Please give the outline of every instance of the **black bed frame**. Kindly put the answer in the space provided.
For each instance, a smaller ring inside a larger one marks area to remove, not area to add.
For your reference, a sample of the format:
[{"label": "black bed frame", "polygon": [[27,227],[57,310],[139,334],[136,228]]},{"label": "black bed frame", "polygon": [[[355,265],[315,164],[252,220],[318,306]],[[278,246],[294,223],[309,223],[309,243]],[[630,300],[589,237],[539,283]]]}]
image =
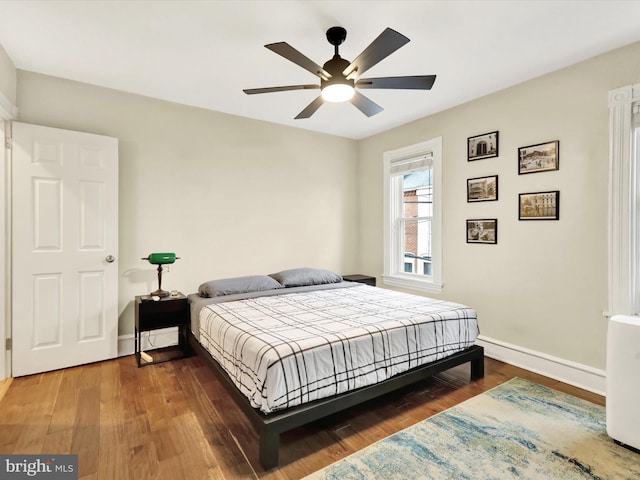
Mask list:
[{"label": "black bed frame", "polygon": [[206,360],[214,372],[259,433],[259,459],[263,469],[268,470],[278,466],[279,448],[279,434],[285,432],[372,399],[401,388],[467,362],[470,362],[471,380],[484,377],[484,351],[482,346],[474,346],[445,358],[413,369],[376,384],[364,387],[337,395],[269,414],[265,414],[250,405],[249,401],[234,384],[228,375],[199,342],[189,331],[189,344],[198,355]]}]

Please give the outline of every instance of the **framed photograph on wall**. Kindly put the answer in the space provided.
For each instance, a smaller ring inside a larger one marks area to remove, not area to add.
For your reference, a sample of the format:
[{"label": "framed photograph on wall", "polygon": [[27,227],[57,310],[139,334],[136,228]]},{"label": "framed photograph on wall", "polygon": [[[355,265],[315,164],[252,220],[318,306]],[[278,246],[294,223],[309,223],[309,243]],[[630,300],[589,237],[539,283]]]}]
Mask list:
[{"label": "framed photograph on wall", "polygon": [[559,191],[548,191],[544,192],[524,193],[519,194],[519,220],[559,220],[559,206],[560,198]]},{"label": "framed photograph on wall", "polygon": [[499,147],[498,143],[499,137],[499,132],[496,131],[467,138],[468,146],[468,161],[472,161],[489,158],[497,157],[499,153]]},{"label": "framed photograph on wall", "polygon": [[559,140],[518,148],[518,153],[519,167],[518,172],[520,175],[525,174],[542,172],[555,170],[559,170]]},{"label": "framed photograph on wall", "polygon": [[497,219],[466,219],[467,243],[497,244]]},{"label": "framed photograph on wall", "polygon": [[497,174],[492,176],[474,178],[467,179],[467,202],[472,203],[470,202],[498,201],[498,178]]}]

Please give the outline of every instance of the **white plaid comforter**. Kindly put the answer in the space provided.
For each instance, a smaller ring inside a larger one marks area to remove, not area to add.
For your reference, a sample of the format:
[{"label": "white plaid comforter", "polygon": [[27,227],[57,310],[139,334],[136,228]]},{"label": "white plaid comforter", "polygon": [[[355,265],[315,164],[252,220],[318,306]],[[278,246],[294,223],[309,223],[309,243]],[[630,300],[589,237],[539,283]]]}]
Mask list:
[{"label": "white plaid comforter", "polygon": [[437,360],[472,346],[478,333],[476,311],[463,305],[362,285],[350,288],[283,294],[207,305],[200,313],[200,341],[225,370],[254,407],[268,413],[373,384],[415,367]]}]

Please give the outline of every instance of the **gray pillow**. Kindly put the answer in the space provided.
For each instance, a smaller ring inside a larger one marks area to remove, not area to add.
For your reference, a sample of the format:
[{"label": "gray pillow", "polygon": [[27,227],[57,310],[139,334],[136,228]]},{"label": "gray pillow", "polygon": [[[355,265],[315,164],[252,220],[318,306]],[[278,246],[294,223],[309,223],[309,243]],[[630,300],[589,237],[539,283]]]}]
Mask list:
[{"label": "gray pillow", "polygon": [[342,277],[340,275],[329,270],[313,268],[298,268],[294,269],[290,269],[269,275],[285,287],[289,287],[315,285],[338,283],[342,281]]},{"label": "gray pillow", "polygon": [[236,277],[214,280],[201,284],[198,290],[198,294],[202,297],[214,297],[226,295],[259,291],[283,288],[281,284],[272,277],[265,275],[252,275],[250,276]]}]

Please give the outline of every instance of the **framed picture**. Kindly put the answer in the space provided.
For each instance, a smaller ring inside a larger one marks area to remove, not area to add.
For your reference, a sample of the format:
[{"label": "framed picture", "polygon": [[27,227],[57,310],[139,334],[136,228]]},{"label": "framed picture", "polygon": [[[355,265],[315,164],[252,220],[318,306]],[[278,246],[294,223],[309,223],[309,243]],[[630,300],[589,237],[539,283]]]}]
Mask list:
[{"label": "framed picture", "polygon": [[497,219],[466,219],[467,243],[497,244]]},{"label": "framed picture", "polygon": [[467,180],[467,202],[498,201],[498,175],[494,175],[490,176],[475,178],[471,178]]},{"label": "framed picture", "polygon": [[519,194],[519,220],[559,220],[560,196],[560,191],[548,191],[546,192],[524,193]]},{"label": "framed picture", "polygon": [[559,141],[556,140],[540,144],[523,147],[518,148],[519,169],[517,173],[522,174],[536,173],[555,170],[559,170]]},{"label": "framed picture", "polygon": [[472,161],[489,158],[497,157],[499,153],[498,141],[499,131],[488,133],[471,137],[468,138],[468,161]]}]

